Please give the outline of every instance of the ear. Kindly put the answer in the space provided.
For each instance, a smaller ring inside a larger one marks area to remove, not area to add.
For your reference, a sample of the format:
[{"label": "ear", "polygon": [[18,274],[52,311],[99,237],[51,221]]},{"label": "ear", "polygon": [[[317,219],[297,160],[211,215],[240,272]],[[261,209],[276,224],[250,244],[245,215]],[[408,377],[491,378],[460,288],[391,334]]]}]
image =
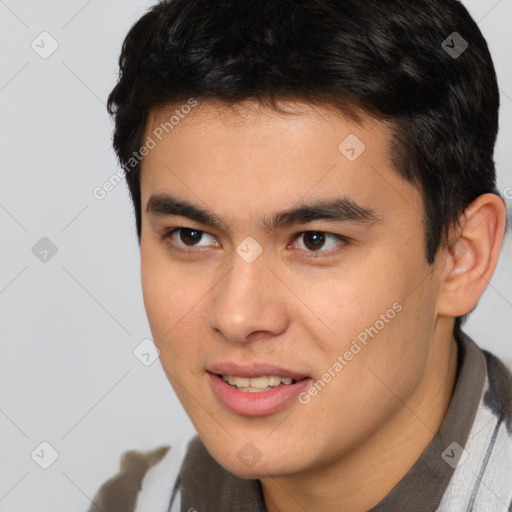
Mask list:
[{"label": "ear", "polygon": [[438,314],[442,316],[454,317],[464,315],[474,309],[492,277],[498,261],[505,229],[506,209],[504,201],[496,194],[487,193],[480,196],[467,208],[460,219],[459,226],[451,231],[447,246],[442,253],[443,260],[439,263],[444,265],[438,298]]}]

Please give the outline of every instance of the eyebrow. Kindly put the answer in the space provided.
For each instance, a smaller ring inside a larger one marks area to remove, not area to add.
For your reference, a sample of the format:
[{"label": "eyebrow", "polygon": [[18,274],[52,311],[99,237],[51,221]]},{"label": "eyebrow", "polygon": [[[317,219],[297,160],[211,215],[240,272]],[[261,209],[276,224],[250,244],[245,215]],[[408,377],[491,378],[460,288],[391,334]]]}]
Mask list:
[{"label": "eyebrow", "polygon": [[[342,197],[331,200],[317,200],[310,203],[304,203],[290,209],[277,212],[262,219],[262,226],[269,231],[294,225],[305,224],[318,220],[324,220],[336,222],[346,222],[359,223],[367,225],[373,225],[382,221],[372,209],[358,204],[346,197]],[[232,231],[223,219],[206,209],[179,198],[174,197],[168,194],[157,194],[150,197],[145,210],[149,215],[166,216],[181,216],[205,225],[223,229],[228,232]]]}]

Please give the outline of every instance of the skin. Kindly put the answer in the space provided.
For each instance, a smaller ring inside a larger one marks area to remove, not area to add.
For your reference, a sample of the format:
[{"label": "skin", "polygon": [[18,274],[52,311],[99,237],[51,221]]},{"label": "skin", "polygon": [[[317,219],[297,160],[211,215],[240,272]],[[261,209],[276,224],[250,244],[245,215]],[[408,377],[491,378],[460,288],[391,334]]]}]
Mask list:
[{"label": "skin", "polygon": [[[490,194],[480,196],[465,212],[431,267],[425,257],[422,195],[419,190],[401,178],[393,168],[388,148],[391,127],[364,116],[358,125],[328,108],[289,102],[285,106],[296,114],[285,115],[251,101],[234,108],[206,102],[193,109],[143,160],[141,178],[142,223],[141,264],[144,301],[153,336],[167,377],[209,452],[224,467],[242,478],[260,478],[268,511],[366,511],[381,501],[411,468],[438,431],[452,395],[456,377],[457,346],[452,334],[454,317],[473,310],[495,270],[504,230],[505,208],[502,199]],[[228,361],[244,364],[269,362],[307,374],[316,382],[349,347],[352,341],[398,301],[403,308],[306,406],[295,400],[275,414],[259,417],[240,416],[226,409],[214,395],[206,369],[212,364]],[[380,221],[373,224],[322,220],[270,230],[263,228],[262,219],[306,201],[337,198],[343,196],[371,209]],[[223,219],[226,227],[214,228],[183,217],[149,214],[145,211],[150,196],[167,193],[204,208]],[[250,265],[237,254],[236,247],[250,235],[263,247],[263,253]],[[355,134],[367,149],[352,163],[337,148],[349,134]],[[300,234],[308,230],[349,237],[347,245],[330,238],[315,251]],[[164,239],[165,232],[181,227],[206,232],[195,247],[185,244],[178,233]],[[236,455],[249,441],[261,452],[261,459],[250,468]],[[148,121],[146,136],[166,118],[167,109],[153,112]]]}]

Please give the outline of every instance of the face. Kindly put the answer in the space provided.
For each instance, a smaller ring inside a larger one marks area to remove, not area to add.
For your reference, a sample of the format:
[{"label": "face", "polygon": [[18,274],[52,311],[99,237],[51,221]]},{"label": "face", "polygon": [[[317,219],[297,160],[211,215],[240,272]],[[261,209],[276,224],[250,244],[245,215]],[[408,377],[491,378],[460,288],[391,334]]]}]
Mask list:
[{"label": "face", "polygon": [[[143,161],[141,176],[142,225],[141,242],[142,285],[147,315],[162,364],[172,386],[209,452],[227,469],[245,478],[296,474],[333,463],[380,430],[398,413],[402,401],[406,402],[423,385],[432,349],[439,278],[425,259],[422,199],[419,190],[399,177],[391,164],[389,127],[366,118],[362,124],[351,123],[332,110],[288,103],[294,114],[284,115],[250,102],[236,109],[205,103],[199,105],[159,140]],[[150,116],[146,137],[172,114],[161,111]]]}]

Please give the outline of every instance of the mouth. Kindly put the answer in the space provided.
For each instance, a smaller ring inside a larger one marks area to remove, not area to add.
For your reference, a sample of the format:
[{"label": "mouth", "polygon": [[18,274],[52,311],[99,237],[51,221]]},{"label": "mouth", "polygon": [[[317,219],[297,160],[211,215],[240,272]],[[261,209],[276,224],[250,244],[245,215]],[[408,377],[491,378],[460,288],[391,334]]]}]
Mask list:
[{"label": "mouth", "polygon": [[274,366],[260,365],[247,367],[227,364],[210,367],[207,372],[215,395],[221,404],[230,411],[242,416],[263,416],[273,414],[281,410],[292,402],[294,398],[308,386],[312,379],[306,375]]},{"label": "mouth", "polygon": [[265,392],[273,388],[281,386],[289,386],[297,383],[298,381],[290,377],[272,376],[266,376],[252,377],[252,378],[229,375],[216,375],[220,377],[231,386],[241,391],[248,392]]}]

